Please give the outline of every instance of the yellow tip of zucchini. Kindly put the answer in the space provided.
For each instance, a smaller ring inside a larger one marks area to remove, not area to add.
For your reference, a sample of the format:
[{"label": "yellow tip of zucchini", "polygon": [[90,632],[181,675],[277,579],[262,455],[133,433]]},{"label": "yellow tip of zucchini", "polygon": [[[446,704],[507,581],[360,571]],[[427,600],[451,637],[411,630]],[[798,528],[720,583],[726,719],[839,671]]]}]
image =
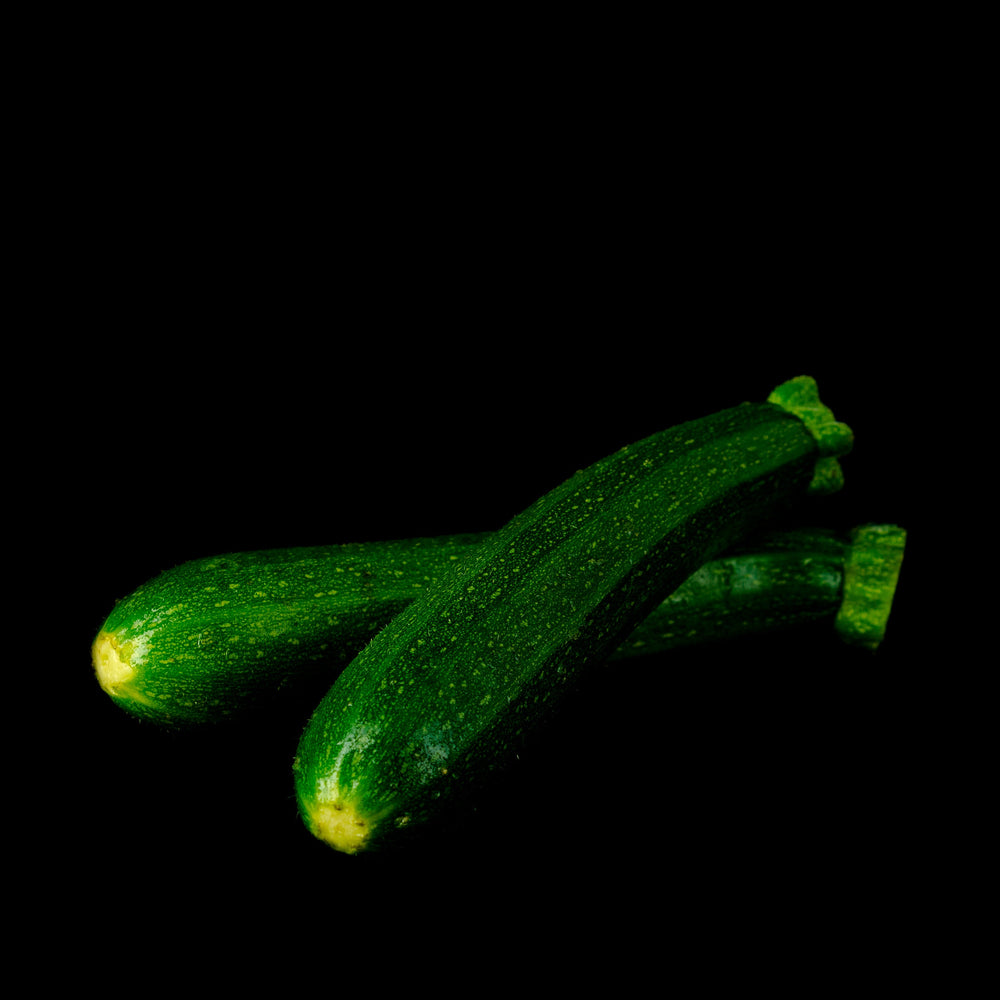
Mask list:
[{"label": "yellow tip of zucchini", "polygon": [[319,839],[324,841],[336,850],[349,854],[354,854],[366,849],[370,828],[351,805],[312,804],[303,810],[307,828]]},{"label": "yellow tip of zucchini", "polygon": [[100,687],[111,697],[119,697],[121,687],[133,679],[134,672],[127,659],[122,656],[116,638],[111,634],[102,630],[94,641],[92,648],[92,661]]}]

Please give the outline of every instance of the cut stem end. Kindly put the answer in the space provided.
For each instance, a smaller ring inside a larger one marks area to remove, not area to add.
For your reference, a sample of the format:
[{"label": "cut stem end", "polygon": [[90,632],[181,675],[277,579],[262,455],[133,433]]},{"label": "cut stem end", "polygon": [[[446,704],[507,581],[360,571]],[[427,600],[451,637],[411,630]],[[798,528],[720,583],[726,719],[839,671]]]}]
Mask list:
[{"label": "cut stem end", "polygon": [[831,409],[821,401],[815,379],[810,376],[798,376],[779,385],[770,394],[767,401],[777,405],[801,419],[818,444],[820,455],[825,458],[834,458],[848,454],[853,446],[853,432],[847,424],[837,421]]},{"label": "cut stem end", "polygon": [[906,531],[899,526],[882,524],[857,527],[851,534],[852,543],[845,562],[844,583],[844,597],[835,622],[836,629],[845,642],[875,651],[883,640],[896,589],[906,542]]}]

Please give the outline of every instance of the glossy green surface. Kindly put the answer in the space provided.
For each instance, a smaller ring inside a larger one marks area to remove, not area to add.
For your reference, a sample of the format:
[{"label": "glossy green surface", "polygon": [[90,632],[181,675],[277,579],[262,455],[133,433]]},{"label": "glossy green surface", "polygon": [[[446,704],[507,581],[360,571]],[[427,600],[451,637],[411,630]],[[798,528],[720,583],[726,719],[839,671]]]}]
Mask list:
[{"label": "glossy green surface", "polygon": [[303,820],[317,836],[350,853],[404,839],[437,814],[444,799],[465,796],[515,755],[522,735],[536,728],[588,667],[601,663],[656,606],[702,564],[807,493],[820,462],[850,448],[850,433],[839,432],[839,446],[820,445],[802,419],[776,403],[746,404],[665,430],[608,456],[553,490],[455,564],[455,568],[394,618],[348,665],[317,709],[303,735],[295,762],[296,792]]}]

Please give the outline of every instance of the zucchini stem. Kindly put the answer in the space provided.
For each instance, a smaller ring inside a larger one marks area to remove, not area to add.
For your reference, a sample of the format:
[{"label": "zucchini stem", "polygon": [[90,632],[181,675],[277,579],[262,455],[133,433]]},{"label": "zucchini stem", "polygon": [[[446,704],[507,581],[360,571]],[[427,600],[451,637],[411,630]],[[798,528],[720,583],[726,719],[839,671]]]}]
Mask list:
[{"label": "zucchini stem", "polygon": [[835,620],[835,629],[846,643],[863,647],[873,651],[883,642],[903,559],[907,532],[899,526],[887,524],[857,526],[851,533],[851,545],[845,560],[844,573],[844,598]]},{"label": "zucchini stem", "polygon": [[817,461],[813,478],[806,492],[815,495],[827,495],[839,491],[843,485],[843,476],[838,458],[849,453],[853,446],[853,432],[848,425],[837,420],[831,409],[820,400],[817,383],[811,376],[798,376],[779,385],[770,394],[767,401],[798,417],[803,423],[818,445],[820,457]]}]

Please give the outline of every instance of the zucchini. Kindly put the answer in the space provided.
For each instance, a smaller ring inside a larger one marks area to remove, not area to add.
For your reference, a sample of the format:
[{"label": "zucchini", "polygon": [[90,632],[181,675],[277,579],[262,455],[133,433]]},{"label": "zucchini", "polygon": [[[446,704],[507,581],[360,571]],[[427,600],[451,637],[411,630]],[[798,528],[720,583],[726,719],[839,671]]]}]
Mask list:
[{"label": "zucchini", "polygon": [[769,633],[821,621],[831,621],[842,642],[874,651],[884,639],[904,553],[906,533],[902,526],[870,523],[845,532],[819,528],[767,532],[704,564],[652,611],[616,650],[611,659],[622,659],[708,642]]},{"label": "zucchini", "polygon": [[[320,680],[339,670],[395,615],[469,551],[486,540],[487,534],[461,534],[446,537],[233,553],[195,560],[165,571],[116,604],[92,645],[97,681],[114,702],[133,715],[165,725],[203,725],[238,716],[312,676]],[[848,534],[817,528],[768,532],[703,565],[650,613],[612,654],[612,660],[659,653],[680,646],[776,630],[822,619],[834,623],[843,640],[875,648],[883,638],[906,533],[894,526],[872,524]],[[849,565],[850,584],[845,588],[845,567]]]},{"label": "zucchini", "polygon": [[746,403],[660,432],[617,451],[553,489],[478,546],[397,615],[351,661],[316,708],[301,737],[293,766],[297,806],[306,827],[319,839],[348,854],[407,843],[414,832],[429,831],[453,801],[466,801],[508,765],[524,739],[539,729],[590,667],[606,659],[644,617],[703,563],[811,491],[826,493],[841,488],[839,457],[850,450],[854,436],[820,401],[814,380],[804,376],[782,384],[762,403]]},{"label": "zucchini", "polygon": [[290,685],[333,665],[343,666],[378,630],[482,537],[470,534],[447,537],[257,551],[193,560],[165,571],[116,604],[92,644],[92,659],[100,686],[120,707],[143,719],[178,727],[211,723],[253,709]]}]

